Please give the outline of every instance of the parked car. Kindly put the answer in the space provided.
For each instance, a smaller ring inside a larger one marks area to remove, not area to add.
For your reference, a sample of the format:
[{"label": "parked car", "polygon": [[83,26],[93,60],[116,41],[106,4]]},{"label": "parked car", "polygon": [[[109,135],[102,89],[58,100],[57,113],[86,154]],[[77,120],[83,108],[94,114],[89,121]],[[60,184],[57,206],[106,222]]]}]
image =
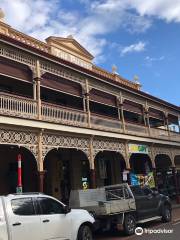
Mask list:
[{"label": "parked car", "polygon": [[150,189],[151,188],[145,187],[143,188],[139,186],[130,186],[127,184],[118,184],[120,185],[115,185],[103,187],[95,189],[90,189],[85,191],[81,190],[72,190],[70,197],[70,206],[78,208],[82,208],[87,210],[93,214],[95,218],[96,222],[96,226],[97,230],[108,230],[112,229],[123,230],[128,235],[134,234],[137,223],[143,223],[155,220],[160,219],[165,222],[171,221],[171,204],[169,198],[166,196]]},{"label": "parked car", "polygon": [[79,210],[72,209],[72,210],[61,202],[54,198],[43,194],[38,193],[34,193],[26,194],[13,194],[5,196],[0,196],[0,240],[47,240],[51,239],[62,240],[92,240],[92,232],[93,224],[95,220],[86,210]]}]

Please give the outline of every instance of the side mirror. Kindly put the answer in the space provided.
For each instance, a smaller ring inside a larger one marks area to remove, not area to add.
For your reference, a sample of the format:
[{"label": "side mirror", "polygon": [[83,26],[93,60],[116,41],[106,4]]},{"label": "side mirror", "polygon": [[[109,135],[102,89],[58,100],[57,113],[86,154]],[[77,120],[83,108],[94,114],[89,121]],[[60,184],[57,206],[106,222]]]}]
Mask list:
[{"label": "side mirror", "polygon": [[160,193],[156,190],[153,191],[153,196],[156,196]]},{"label": "side mirror", "polygon": [[70,212],[71,212],[71,208],[69,206],[65,205],[64,208],[64,213],[67,214]]},{"label": "side mirror", "polygon": [[147,198],[150,199],[152,199],[153,195],[154,194],[150,193],[148,195],[147,193]]}]

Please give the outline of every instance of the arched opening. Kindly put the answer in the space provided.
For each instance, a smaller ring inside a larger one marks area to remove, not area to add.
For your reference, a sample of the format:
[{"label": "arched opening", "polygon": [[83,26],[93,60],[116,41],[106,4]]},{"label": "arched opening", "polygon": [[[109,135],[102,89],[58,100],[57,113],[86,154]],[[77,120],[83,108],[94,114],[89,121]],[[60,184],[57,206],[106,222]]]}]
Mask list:
[{"label": "arched opening", "polygon": [[176,192],[174,180],[172,169],[172,164],[171,160],[169,156],[165,154],[158,154],[157,156],[156,154],[155,161],[156,168],[157,182],[158,188],[160,192],[167,195],[171,197],[174,197],[176,194]]},{"label": "arched opening", "polygon": [[123,182],[123,171],[125,170],[126,166],[125,161],[123,157],[120,153],[116,152],[108,151],[104,151],[98,153],[95,158],[95,165],[96,179],[96,183],[97,187],[107,186],[108,185],[118,184]]},{"label": "arched opening", "polygon": [[152,188],[155,187],[154,175],[153,174],[152,163],[150,158],[149,155],[140,153],[132,153],[129,162],[130,160],[130,169],[131,167],[130,180],[132,185],[148,185]]},{"label": "arched opening", "polygon": [[46,172],[44,182],[44,189],[45,193],[53,196],[57,198],[66,203],[68,203],[69,199],[70,191],[73,190],[80,189],[89,188],[90,182],[90,171],[89,162],[87,156],[81,151],[74,149],[52,149],[46,156],[44,162],[44,169]]},{"label": "arched opening", "polygon": [[147,174],[152,171],[152,165],[150,157],[146,154],[137,153],[133,153],[132,155],[131,153],[130,161],[129,159],[130,163],[131,171],[136,174]]},{"label": "arched opening", "polygon": [[175,156],[174,163],[177,171],[176,175],[177,179],[177,182],[178,194],[180,194],[180,155],[176,155],[178,156]]},{"label": "arched opening", "polygon": [[27,149],[23,147],[20,147],[12,145],[0,145],[0,154],[1,158],[0,163],[0,195],[4,194],[15,193],[18,181],[17,183],[17,176],[18,178],[17,169],[18,168],[17,161],[17,155],[20,153],[22,157],[22,178],[23,192],[34,192],[38,190],[37,177],[37,165],[36,160],[32,153]]}]

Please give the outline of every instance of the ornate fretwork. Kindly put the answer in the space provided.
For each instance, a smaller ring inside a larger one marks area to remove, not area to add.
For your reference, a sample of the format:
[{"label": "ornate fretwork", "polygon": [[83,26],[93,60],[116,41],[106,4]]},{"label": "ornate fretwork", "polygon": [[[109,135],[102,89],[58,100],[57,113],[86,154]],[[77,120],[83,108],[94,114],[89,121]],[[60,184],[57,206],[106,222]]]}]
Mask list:
[{"label": "ornate fretwork", "polygon": [[24,145],[24,147],[28,149],[34,156],[37,162],[38,156],[38,147],[34,145]]},{"label": "ornate fretwork", "polygon": [[86,78],[81,75],[71,71],[72,70],[67,70],[64,68],[55,64],[46,62],[44,61],[40,61],[40,66],[41,70],[45,71],[46,72],[56,75],[69,80],[74,81],[81,83],[84,83]]},{"label": "ornate fretwork", "polygon": [[105,140],[93,140],[93,147],[94,151],[93,152],[94,156],[94,160],[98,152],[103,151],[115,151],[120,153],[125,159],[125,144],[117,141]]},{"label": "ornate fretwork", "polygon": [[28,144],[30,145],[37,144],[37,135],[35,133],[27,132],[23,132],[19,131],[11,130],[0,129],[0,143],[3,144],[18,144],[16,145]]},{"label": "ornate fretwork", "polygon": [[87,138],[70,136],[66,136],[51,134],[44,134],[43,137],[43,159],[50,150],[58,148],[73,148],[78,150],[82,150],[87,156],[89,159],[89,139]]},{"label": "ornate fretwork", "polygon": [[[31,68],[32,74],[33,79],[37,79],[39,76],[37,76],[37,71],[35,66],[29,66],[30,70]],[[43,70],[40,70],[40,78],[41,77],[43,77],[41,76],[47,72]]]},{"label": "ornate fretwork", "polygon": [[16,145],[20,147],[24,147],[28,149],[33,154],[37,161],[37,136],[35,133],[22,131],[12,130],[4,129],[0,129],[0,144],[7,144]]},{"label": "ornate fretwork", "polygon": [[171,158],[172,165],[174,165],[174,160],[175,156],[174,151],[176,149],[166,146],[168,147],[162,147],[160,146],[156,147],[157,146],[153,147],[153,150],[154,160],[156,156],[162,154],[169,156],[170,160]]},{"label": "ornate fretwork", "polygon": [[180,149],[173,149],[174,158],[176,156],[180,156]]},{"label": "ornate fretwork", "polygon": [[162,154],[168,155],[171,159],[172,149],[171,148],[158,146],[159,147],[154,146],[156,147],[153,147],[153,154],[154,156]]},{"label": "ornate fretwork", "polygon": [[25,64],[29,66],[34,66],[36,65],[36,61],[35,58],[34,58],[28,54],[23,53],[23,52],[16,49],[15,51],[15,49],[11,47],[7,47],[3,45],[1,45],[0,48],[0,56],[3,56],[4,57],[18,62],[21,63]]}]

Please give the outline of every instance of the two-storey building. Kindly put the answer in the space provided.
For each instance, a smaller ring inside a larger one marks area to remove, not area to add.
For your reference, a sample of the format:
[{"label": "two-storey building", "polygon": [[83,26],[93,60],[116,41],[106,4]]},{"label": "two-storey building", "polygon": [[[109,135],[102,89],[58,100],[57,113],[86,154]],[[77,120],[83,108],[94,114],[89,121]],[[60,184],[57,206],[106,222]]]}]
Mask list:
[{"label": "two-storey building", "polygon": [[93,56],[85,49],[71,36],[65,38],[52,36],[46,39],[46,42],[42,42],[16,30],[4,22],[2,17],[0,23],[0,194],[5,194],[16,190],[17,180],[17,157],[20,152],[22,159],[22,178],[24,191],[39,191],[48,193],[63,200],[68,201],[70,190],[91,187],[95,187],[129,181],[133,184],[146,182],[153,187],[154,183],[162,191],[167,193],[171,196],[179,196],[180,176],[179,172],[180,166],[180,111],[179,107],[150,95],[140,90],[140,83],[126,80],[114,71],[110,73],[92,64]]}]

